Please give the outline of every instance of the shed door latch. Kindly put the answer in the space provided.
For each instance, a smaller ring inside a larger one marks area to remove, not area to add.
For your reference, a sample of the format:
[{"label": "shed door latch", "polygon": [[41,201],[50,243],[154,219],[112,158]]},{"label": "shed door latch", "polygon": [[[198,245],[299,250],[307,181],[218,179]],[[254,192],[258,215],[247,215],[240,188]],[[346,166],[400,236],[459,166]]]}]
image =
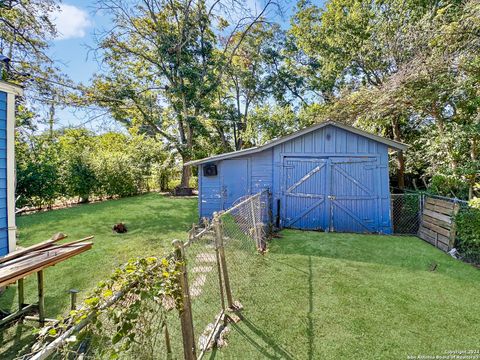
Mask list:
[{"label": "shed door latch", "polygon": [[336,196],[334,195],[330,195],[326,197],[330,200],[336,200]]}]

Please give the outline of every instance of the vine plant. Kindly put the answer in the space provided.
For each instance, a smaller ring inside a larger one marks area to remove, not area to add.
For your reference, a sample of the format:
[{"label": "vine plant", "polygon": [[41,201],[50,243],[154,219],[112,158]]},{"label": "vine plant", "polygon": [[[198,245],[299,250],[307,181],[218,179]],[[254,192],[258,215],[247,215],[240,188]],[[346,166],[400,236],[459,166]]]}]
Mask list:
[{"label": "vine plant", "polygon": [[39,351],[52,341],[83,321],[88,321],[86,328],[78,334],[70,336],[60,350],[64,357],[68,357],[74,347],[79,348],[89,337],[91,346],[93,338],[100,346],[94,346],[95,357],[107,357],[115,360],[123,353],[129,351],[135,345],[144,351],[147,346],[143,343],[151,338],[152,332],[164,327],[166,323],[166,316],[167,312],[175,309],[181,311],[183,307],[183,299],[179,279],[183,263],[177,260],[172,256],[162,258],[150,257],[130,260],[123,266],[117,269],[109,279],[98,284],[89,297],[84,300],[84,304],[80,309],[71,311],[68,316],[60,320],[56,325],[45,328],[40,332],[33,352]]}]

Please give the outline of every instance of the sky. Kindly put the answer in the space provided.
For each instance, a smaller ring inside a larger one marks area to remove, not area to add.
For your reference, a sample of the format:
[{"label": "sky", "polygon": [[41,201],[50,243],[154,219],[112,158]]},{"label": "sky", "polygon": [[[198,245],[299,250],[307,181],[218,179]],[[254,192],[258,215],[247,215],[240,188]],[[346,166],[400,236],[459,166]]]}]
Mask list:
[{"label": "sky", "polygon": [[[99,72],[99,65],[94,56],[92,50],[95,46],[95,34],[110,26],[111,22],[107,14],[100,13],[95,6],[96,0],[64,0],[60,6],[60,11],[54,14],[53,18],[59,34],[51,43],[50,54],[62,71],[74,81],[87,85],[95,72]],[[71,108],[56,109],[56,127],[73,126],[84,126],[96,131],[118,130],[120,126],[107,117],[91,120],[94,116],[91,111]],[[288,18],[295,4],[295,0],[289,0],[283,4],[287,16],[282,19],[275,19],[284,25],[288,24]],[[251,7],[259,9],[261,5],[260,0],[246,0]]]},{"label": "sky", "polygon": [[[95,33],[110,25],[110,21],[108,17],[97,12],[95,8],[95,0],[66,0],[60,6],[60,11],[52,15],[58,31],[58,37],[51,42],[50,55],[63,72],[69,76],[74,82],[87,85],[95,72],[99,71],[99,66],[93,55],[91,50],[95,45]],[[107,118],[100,121],[89,121],[93,116],[90,111],[86,111],[73,108],[56,109],[56,127],[69,126],[79,126],[84,125],[95,130],[99,127],[115,128],[115,124]]]}]

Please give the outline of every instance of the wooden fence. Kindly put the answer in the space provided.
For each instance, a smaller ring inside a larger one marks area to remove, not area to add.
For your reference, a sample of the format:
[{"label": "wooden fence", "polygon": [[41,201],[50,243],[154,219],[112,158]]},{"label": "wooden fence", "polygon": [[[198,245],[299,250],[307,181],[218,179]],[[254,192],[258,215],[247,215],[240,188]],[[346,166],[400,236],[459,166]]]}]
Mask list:
[{"label": "wooden fence", "polygon": [[454,247],[456,232],[455,222],[454,219],[459,210],[460,206],[458,202],[434,198],[427,196],[423,203],[423,208],[421,218],[421,222],[418,233],[419,237],[444,251],[448,251]]}]

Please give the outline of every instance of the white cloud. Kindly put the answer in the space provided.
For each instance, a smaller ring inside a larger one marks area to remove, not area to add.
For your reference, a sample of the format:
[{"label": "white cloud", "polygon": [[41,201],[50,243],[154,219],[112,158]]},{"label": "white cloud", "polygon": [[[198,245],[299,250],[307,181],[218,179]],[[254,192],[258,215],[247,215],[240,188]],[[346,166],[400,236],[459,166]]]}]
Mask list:
[{"label": "white cloud", "polygon": [[75,38],[83,38],[86,34],[86,30],[92,25],[87,12],[75,6],[66,4],[59,4],[60,9],[52,14],[52,19],[56,25],[58,34],[57,39],[61,40]]}]

